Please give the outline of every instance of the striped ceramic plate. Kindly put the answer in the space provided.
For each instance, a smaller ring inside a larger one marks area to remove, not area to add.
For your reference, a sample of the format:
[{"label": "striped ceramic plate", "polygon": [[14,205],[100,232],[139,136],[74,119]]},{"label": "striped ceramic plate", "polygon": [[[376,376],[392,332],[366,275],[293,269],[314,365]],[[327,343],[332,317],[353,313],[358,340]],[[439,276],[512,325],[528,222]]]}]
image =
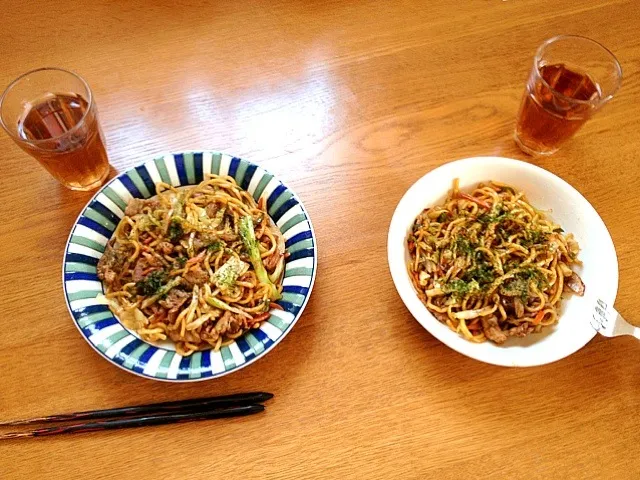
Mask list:
[{"label": "striped ceramic plate", "polygon": [[[317,264],[316,241],[311,222],[302,203],[292,191],[273,176],[250,162],[216,152],[189,152],[162,156],[123,173],[106,184],[91,200],[79,216],[73,227],[66,246],[63,264],[63,284],[67,305],[77,327],[89,344],[104,357],[121,368],[145,377],[170,381],[195,381],[221,376],[244,367],[267,353],[288,333],[300,316],[309,298],[315,277]],[[230,175],[257,200],[261,197],[266,200],[269,213],[284,235],[289,256],[286,263],[283,285],[283,299],[278,302],[285,310],[272,310],[270,319],[219,351],[207,350],[185,357],[176,353],[169,341],[161,346],[148,344],[126,329],[110,311],[102,299],[103,287],[96,274],[96,266],[130,198],[147,198],[155,194],[154,184],[161,181],[177,186],[200,184],[205,173]]]}]

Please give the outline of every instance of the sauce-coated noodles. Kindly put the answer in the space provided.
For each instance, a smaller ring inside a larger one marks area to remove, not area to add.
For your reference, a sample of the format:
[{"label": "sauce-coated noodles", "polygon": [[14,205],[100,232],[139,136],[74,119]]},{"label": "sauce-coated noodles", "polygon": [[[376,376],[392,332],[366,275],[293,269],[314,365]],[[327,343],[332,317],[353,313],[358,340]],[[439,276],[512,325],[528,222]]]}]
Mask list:
[{"label": "sauce-coated noodles", "polygon": [[565,235],[561,227],[550,220],[541,212],[528,203],[523,192],[494,181],[478,185],[470,195],[459,191],[457,179],[443,205],[425,209],[416,219],[407,241],[411,259],[408,267],[410,276],[420,298],[434,316],[467,339],[474,342],[489,340],[501,345],[510,336],[525,336],[557,322],[563,291],[571,291],[582,296],[584,292],[584,284],[571,267],[581,264],[577,258],[579,247],[572,234]]},{"label": "sauce-coated noodles", "polygon": [[274,302],[279,299],[286,255],[284,238],[267,213],[264,200],[257,202],[230,177],[209,175],[197,186],[178,189],[162,182],[156,185],[156,197],[146,200],[134,199],[130,201],[98,265],[98,275],[104,282],[109,306],[123,324],[148,341],[172,340],[180,354],[185,355],[207,348],[217,349],[232,342],[249,329],[256,328],[269,317],[270,308],[279,306]]}]

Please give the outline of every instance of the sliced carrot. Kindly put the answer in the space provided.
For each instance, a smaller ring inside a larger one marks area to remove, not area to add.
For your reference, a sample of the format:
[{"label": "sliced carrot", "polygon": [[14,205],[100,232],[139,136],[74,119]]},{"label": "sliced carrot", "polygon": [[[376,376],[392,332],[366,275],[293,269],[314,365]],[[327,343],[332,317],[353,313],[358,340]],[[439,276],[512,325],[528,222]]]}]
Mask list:
[{"label": "sliced carrot", "polygon": [[257,315],[253,317],[253,321],[256,322],[261,322],[269,318],[270,317],[270,313],[266,312]]},{"label": "sliced carrot", "polygon": [[186,261],[185,265],[189,265],[194,263],[198,263],[203,259],[206,252],[206,248],[205,250],[201,251],[197,256],[193,257]]},{"label": "sliced carrot", "polygon": [[491,206],[482,200],[465,193],[459,193],[460,197],[475,203],[489,210],[491,209]]},{"label": "sliced carrot", "polygon": [[545,316],[545,312],[544,310],[540,310],[534,318],[532,323],[535,325],[539,325],[544,317]]},{"label": "sliced carrot", "polygon": [[150,267],[142,271],[142,275],[145,276],[153,271],[157,270],[161,270],[159,269],[161,268],[153,266],[155,267]]},{"label": "sliced carrot", "polygon": [[273,308],[281,310],[284,310],[284,308],[278,304],[274,302],[270,302],[270,307]]},{"label": "sliced carrot", "polygon": [[480,320],[481,319],[477,318],[467,325],[467,328],[470,330],[480,328]]}]

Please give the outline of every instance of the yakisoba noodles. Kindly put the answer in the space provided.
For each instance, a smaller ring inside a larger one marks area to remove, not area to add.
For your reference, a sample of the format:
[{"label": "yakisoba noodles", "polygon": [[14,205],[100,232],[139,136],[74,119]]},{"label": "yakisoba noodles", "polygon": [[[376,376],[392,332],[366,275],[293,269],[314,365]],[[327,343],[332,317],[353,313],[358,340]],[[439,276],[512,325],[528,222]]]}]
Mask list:
[{"label": "yakisoba noodles", "polygon": [[577,258],[579,247],[572,234],[565,234],[560,226],[554,223],[528,202],[523,192],[504,184],[493,181],[481,183],[469,194],[461,192],[456,179],[443,205],[425,209],[416,219],[407,241],[411,258],[409,273],[420,298],[434,316],[467,339],[474,342],[489,340],[501,345],[510,336],[523,337],[557,322],[563,293],[568,290],[583,296],[585,285],[571,267],[581,264]]},{"label": "yakisoba noodles", "polygon": [[156,197],[146,200],[134,199],[130,201],[98,265],[98,276],[106,284],[106,295],[110,308],[123,324],[148,341],[172,340],[180,354],[185,355],[207,348],[217,349],[230,343],[251,328],[256,328],[270,316],[270,308],[279,306],[274,302],[279,299],[286,255],[284,238],[266,211],[264,198],[257,202],[230,177],[209,175],[197,186],[177,189],[165,183],[157,183]]}]

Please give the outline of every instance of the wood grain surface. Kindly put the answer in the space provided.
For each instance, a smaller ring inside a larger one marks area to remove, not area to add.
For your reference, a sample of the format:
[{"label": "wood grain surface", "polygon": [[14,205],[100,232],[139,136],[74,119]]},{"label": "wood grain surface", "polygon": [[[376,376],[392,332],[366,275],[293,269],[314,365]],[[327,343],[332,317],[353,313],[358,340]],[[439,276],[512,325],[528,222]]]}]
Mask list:
[{"label": "wood grain surface", "polygon": [[[4,134],[0,135],[0,305],[0,416],[5,419],[254,390],[274,391],[276,398],[257,417],[0,444],[1,479],[52,478],[218,479],[384,478],[635,479],[640,471],[640,343],[631,337],[597,338],[573,356],[551,365],[528,369],[495,368],[461,356],[432,337],[408,314],[395,290],[386,263],[386,235],[392,212],[403,193],[418,178],[441,163],[464,157],[489,154],[524,159],[556,173],[576,187],[597,209],[612,233],[620,262],[620,284],[616,307],[628,320],[640,321],[638,220],[640,181],[640,50],[637,37],[640,9],[637,0],[473,0],[359,0],[242,0],[231,2],[195,0],[64,0],[14,2],[3,0],[0,82],[2,88],[24,71],[41,66],[60,66],[81,73],[93,87],[114,170],[122,171],[161,152],[203,148],[221,150],[255,161],[276,174],[301,196],[313,220],[319,244],[319,272],[312,298],[301,320],[279,346],[257,363],[224,378],[197,384],[166,384],[135,377],[105,362],[80,337],[64,305],[60,274],[64,245],[71,226],[91,194],[66,191]],[[604,43],[618,56],[625,75],[618,97],[555,156],[537,160],[523,155],[512,142],[514,118],[535,49],[544,40],[559,33],[583,34]]]}]

